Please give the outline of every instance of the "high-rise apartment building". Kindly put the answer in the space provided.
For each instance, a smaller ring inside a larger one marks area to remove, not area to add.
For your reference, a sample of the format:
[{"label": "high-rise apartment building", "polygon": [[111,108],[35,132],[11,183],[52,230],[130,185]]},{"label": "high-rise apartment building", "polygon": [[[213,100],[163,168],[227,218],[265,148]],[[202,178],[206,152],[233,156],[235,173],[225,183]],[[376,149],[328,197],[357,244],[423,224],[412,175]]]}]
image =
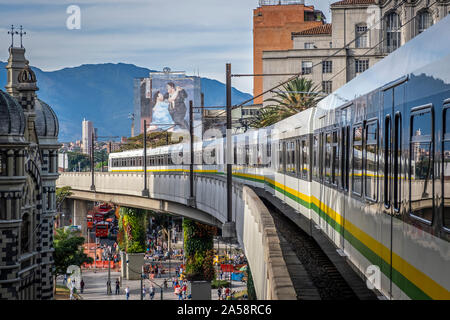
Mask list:
[{"label": "high-rise apartment building", "polygon": [[[292,33],[298,32],[323,25],[325,22],[325,17],[321,11],[315,10],[313,6],[306,6],[303,0],[260,0],[258,8],[254,10],[253,21],[253,33],[254,55],[253,64],[254,74],[263,74],[263,51],[282,50],[288,50],[292,49]],[[263,77],[257,75],[254,79],[254,85],[253,94],[255,96],[263,92]],[[263,104],[262,96],[254,101],[255,104]]]},{"label": "high-rise apartment building", "polygon": [[82,152],[86,154],[90,154],[92,135],[94,131],[94,129],[92,121],[89,121],[85,119],[82,122]]}]

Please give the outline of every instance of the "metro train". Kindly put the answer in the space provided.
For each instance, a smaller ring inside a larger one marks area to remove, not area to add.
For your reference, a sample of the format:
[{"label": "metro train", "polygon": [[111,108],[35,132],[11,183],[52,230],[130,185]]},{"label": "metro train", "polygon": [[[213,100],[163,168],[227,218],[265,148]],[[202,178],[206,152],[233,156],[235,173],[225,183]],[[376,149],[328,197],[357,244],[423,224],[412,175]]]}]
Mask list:
[{"label": "metro train", "polygon": [[[388,299],[450,299],[450,38],[450,17],[446,17],[337,90],[320,101],[317,106],[304,111],[264,129],[252,130],[232,136],[233,178],[254,188],[263,188],[289,205],[323,231],[329,239],[366,278],[372,266],[378,267],[380,278],[377,289]],[[194,171],[198,174],[225,174],[226,138],[218,138],[194,144]],[[187,144],[176,144],[148,150],[148,172],[189,172],[189,165],[177,162],[169,154],[179,154]],[[109,167],[110,172],[143,171],[143,149],[110,154]],[[205,160],[205,152],[215,157],[213,162]]]}]

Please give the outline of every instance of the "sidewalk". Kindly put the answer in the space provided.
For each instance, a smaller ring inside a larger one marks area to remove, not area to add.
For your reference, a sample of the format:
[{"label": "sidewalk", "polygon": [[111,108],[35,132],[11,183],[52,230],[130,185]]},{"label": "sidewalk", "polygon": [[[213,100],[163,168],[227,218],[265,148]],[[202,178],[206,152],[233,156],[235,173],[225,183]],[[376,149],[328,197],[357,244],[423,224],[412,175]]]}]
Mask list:
[{"label": "sidewalk", "polygon": [[[117,278],[120,278],[120,272],[111,272],[111,285],[112,295],[107,295],[106,285],[108,278],[108,272],[102,270],[95,273],[92,271],[83,271],[82,275],[85,285],[84,290],[82,294],[77,290],[83,300],[126,300],[125,291],[126,286],[129,286],[130,290],[130,296],[129,300],[141,300],[140,287],[140,280],[123,280],[121,286],[119,295],[115,295],[115,282]],[[168,280],[168,288],[163,290],[163,300],[179,300],[175,295],[171,286],[172,282]],[[238,283],[237,281],[233,281],[232,291],[239,291],[245,289],[246,285],[243,283]],[[161,300],[161,289],[155,285],[155,292],[154,301]],[[156,278],[152,280],[162,287],[165,278]],[[212,289],[212,300],[218,300],[217,289]],[[151,286],[151,282],[146,278],[143,283],[148,290]],[[150,300],[148,292],[144,300]],[[62,280],[58,279],[57,284],[62,284]]]}]

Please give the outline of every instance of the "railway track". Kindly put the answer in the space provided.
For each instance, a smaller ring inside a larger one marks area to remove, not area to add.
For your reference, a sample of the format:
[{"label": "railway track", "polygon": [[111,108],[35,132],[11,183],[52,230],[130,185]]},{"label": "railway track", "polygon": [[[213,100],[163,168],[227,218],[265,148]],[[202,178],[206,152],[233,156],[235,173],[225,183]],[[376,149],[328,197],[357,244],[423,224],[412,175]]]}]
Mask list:
[{"label": "railway track", "polygon": [[[309,299],[334,300],[355,300],[359,299],[331,261],[315,241],[268,201],[262,197],[264,203],[273,217],[277,232],[280,238],[283,254],[286,260],[292,261],[294,257],[288,257],[294,253],[301,265],[293,263],[288,263],[288,270],[291,276],[297,296],[299,300]],[[305,297],[304,290],[315,291],[310,295]],[[303,276],[299,275],[298,269],[304,269]],[[305,282],[307,287],[312,283],[313,288],[305,288]]]}]

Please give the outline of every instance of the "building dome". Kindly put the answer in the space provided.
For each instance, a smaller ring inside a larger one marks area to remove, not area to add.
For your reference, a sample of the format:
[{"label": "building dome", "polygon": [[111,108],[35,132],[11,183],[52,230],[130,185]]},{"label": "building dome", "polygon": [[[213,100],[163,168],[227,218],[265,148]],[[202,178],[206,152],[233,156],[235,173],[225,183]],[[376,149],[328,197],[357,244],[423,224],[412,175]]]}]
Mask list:
[{"label": "building dome", "polygon": [[35,123],[36,132],[39,139],[40,143],[43,142],[42,139],[55,139],[58,137],[59,127],[59,123],[57,118],[54,112],[50,106],[41,100],[36,98],[35,101],[35,110],[36,114]]},{"label": "building dome", "polygon": [[0,90],[0,142],[15,142],[22,141],[25,129],[25,116],[22,108],[18,102],[6,92]]}]

